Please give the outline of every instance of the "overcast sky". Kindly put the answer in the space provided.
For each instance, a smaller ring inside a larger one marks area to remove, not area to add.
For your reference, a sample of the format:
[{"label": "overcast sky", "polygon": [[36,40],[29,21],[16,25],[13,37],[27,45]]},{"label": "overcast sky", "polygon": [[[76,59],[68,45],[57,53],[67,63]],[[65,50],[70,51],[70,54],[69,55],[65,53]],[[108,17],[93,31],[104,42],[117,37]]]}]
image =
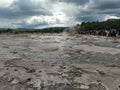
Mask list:
[{"label": "overcast sky", "polygon": [[38,28],[56,26],[67,26],[74,25],[77,23],[79,23],[85,21],[101,21],[106,20],[112,18],[119,18],[120,16],[120,0],[0,0],[0,27],[20,28]]}]

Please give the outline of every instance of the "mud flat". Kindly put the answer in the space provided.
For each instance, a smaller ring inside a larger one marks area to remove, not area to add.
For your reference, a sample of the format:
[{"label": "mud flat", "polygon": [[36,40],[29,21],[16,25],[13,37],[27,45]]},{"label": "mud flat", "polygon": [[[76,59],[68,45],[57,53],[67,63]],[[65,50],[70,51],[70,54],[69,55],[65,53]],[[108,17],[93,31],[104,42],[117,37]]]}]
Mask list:
[{"label": "mud flat", "polygon": [[120,90],[120,39],[118,39],[107,37],[89,36],[77,35],[71,36],[67,34],[63,33],[64,34],[28,34],[0,35],[0,90]]}]

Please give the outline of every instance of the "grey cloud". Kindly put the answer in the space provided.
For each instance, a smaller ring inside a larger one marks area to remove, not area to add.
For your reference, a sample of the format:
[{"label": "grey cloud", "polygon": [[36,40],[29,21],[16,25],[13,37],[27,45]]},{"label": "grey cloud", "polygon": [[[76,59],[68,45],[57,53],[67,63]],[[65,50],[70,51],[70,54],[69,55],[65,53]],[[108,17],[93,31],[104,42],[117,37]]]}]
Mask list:
[{"label": "grey cloud", "polygon": [[75,15],[76,19],[76,20],[85,21],[100,21],[104,20],[105,16],[109,15],[113,16],[117,16],[120,17],[120,4],[119,6],[120,1],[118,0],[90,0],[93,2],[91,3],[86,4],[87,6],[87,8],[86,9],[82,9],[76,17]]},{"label": "grey cloud", "polygon": [[[120,17],[120,0],[14,0],[14,1],[10,6],[5,8],[1,7],[0,8],[0,20],[4,20],[3,19],[7,21],[7,20],[10,21],[11,19],[11,22],[16,20],[17,21],[15,22],[20,21],[23,23],[16,23],[16,25],[23,27],[34,27],[48,25],[49,27],[49,23],[45,22],[35,23],[30,24],[32,25],[25,24],[27,23],[22,22],[23,19],[25,19],[29,18],[33,16],[41,16],[39,15],[46,16],[50,16],[57,15],[53,13],[57,13],[62,12],[63,12],[69,20],[70,23],[80,21],[80,22],[85,21],[100,21],[104,20],[104,18],[108,15],[116,16]],[[57,24],[61,24],[59,20],[55,23]],[[61,11],[58,10],[58,12],[57,11],[57,10],[60,7]],[[56,10],[56,7],[53,6],[57,6],[57,8]],[[62,6],[62,10],[61,8]]]},{"label": "grey cloud", "polygon": [[35,28],[41,26],[41,27],[44,26],[48,26],[49,25],[48,22],[44,22],[32,24],[27,24],[24,22],[20,23],[15,23],[21,28]]},{"label": "grey cloud", "polygon": [[84,4],[89,3],[90,0],[64,0],[65,2],[78,4],[79,5],[83,5]]},{"label": "grey cloud", "polygon": [[58,2],[71,3],[79,5],[83,5],[87,3],[89,3],[90,0],[48,0],[53,3]]},{"label": "grey cloud", "polygon": [[92,0],[93,3],[89,5],[87,11],[91,12],[95,14],[106,14],[115,15],[119,15],[120,11],[120,4],[119,6],[120,2],[119,0]]},{"label": "grey cloud", "polygon": [[91,15],[80,16],[76,18],[78,19],[82,22],[84,22],[85,20],[85,22],[98,21],[103,21],[105,16],[107,15],[103,15],[95,14],[96,15],[91,14]]},{"label": "grey cloud", "polygon": [[93,3],[92,8],[96,8],[101,10],[114,9],[120,8],[120,0],[93,0]]},{"label": "grey cloud", "polygon": [[42,15],[52,15],[52,12],[48,11],[50,10],[44,7],[38,3],[37,2],[35,3],[34,4],[33,0],[16,0],[8,7],[4,8],[0,8],[0,18],[7,18],[11,19],[16,18],[23,18],[31,16],[35,16],[34,15],[36,16],[39,15],[37,16]]},{"label": "grey cloud", "polygon": [[41,5],[43,4],[37,1],[36,2],[33,0],[16,0],[18,1],[14,1],[11,5],[11,9],[12,7],[13,11],[23,15],[29,15],[27,16],[31,15],[29,16],[36,15],[52,15],[52,14],[48,8]]}]

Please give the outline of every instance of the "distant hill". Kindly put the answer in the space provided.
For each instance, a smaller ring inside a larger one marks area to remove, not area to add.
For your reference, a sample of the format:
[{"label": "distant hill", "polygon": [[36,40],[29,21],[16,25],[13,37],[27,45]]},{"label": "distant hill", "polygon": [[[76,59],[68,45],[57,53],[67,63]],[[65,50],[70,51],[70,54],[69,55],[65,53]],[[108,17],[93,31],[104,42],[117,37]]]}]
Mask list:
[{"label": "distant hill", "polygon": [[9,28],[0,28],[0,33],[60,33],[66,30],[68,27],[51,27],[49,28],[40,29],[36,29],[22,28],[13,29]]},{"label": "distant hill", "polygon": [[101,22],[96,21],[98,22],[82,22],[80,26],[80,29],[83,30],[95,30],[108,29],[106,30],[113,29],[120,30],[120,19],[109,19],[109,20]]}]

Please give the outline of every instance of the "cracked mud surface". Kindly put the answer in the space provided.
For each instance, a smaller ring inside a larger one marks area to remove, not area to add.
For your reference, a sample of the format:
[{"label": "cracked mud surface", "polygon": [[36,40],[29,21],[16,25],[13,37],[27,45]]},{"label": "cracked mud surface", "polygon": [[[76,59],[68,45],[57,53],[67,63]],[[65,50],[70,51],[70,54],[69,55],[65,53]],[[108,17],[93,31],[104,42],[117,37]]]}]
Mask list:
[{"label": "cracked mud surface", "polygon": [[66,34],[42,34],[44,35],[38,34],[17,34],[15,35],[0,35],[0,90],[120,90],[120,39],[116,39],[108,37],[88,36],[84,36],[80,35],[70,36]]}]

